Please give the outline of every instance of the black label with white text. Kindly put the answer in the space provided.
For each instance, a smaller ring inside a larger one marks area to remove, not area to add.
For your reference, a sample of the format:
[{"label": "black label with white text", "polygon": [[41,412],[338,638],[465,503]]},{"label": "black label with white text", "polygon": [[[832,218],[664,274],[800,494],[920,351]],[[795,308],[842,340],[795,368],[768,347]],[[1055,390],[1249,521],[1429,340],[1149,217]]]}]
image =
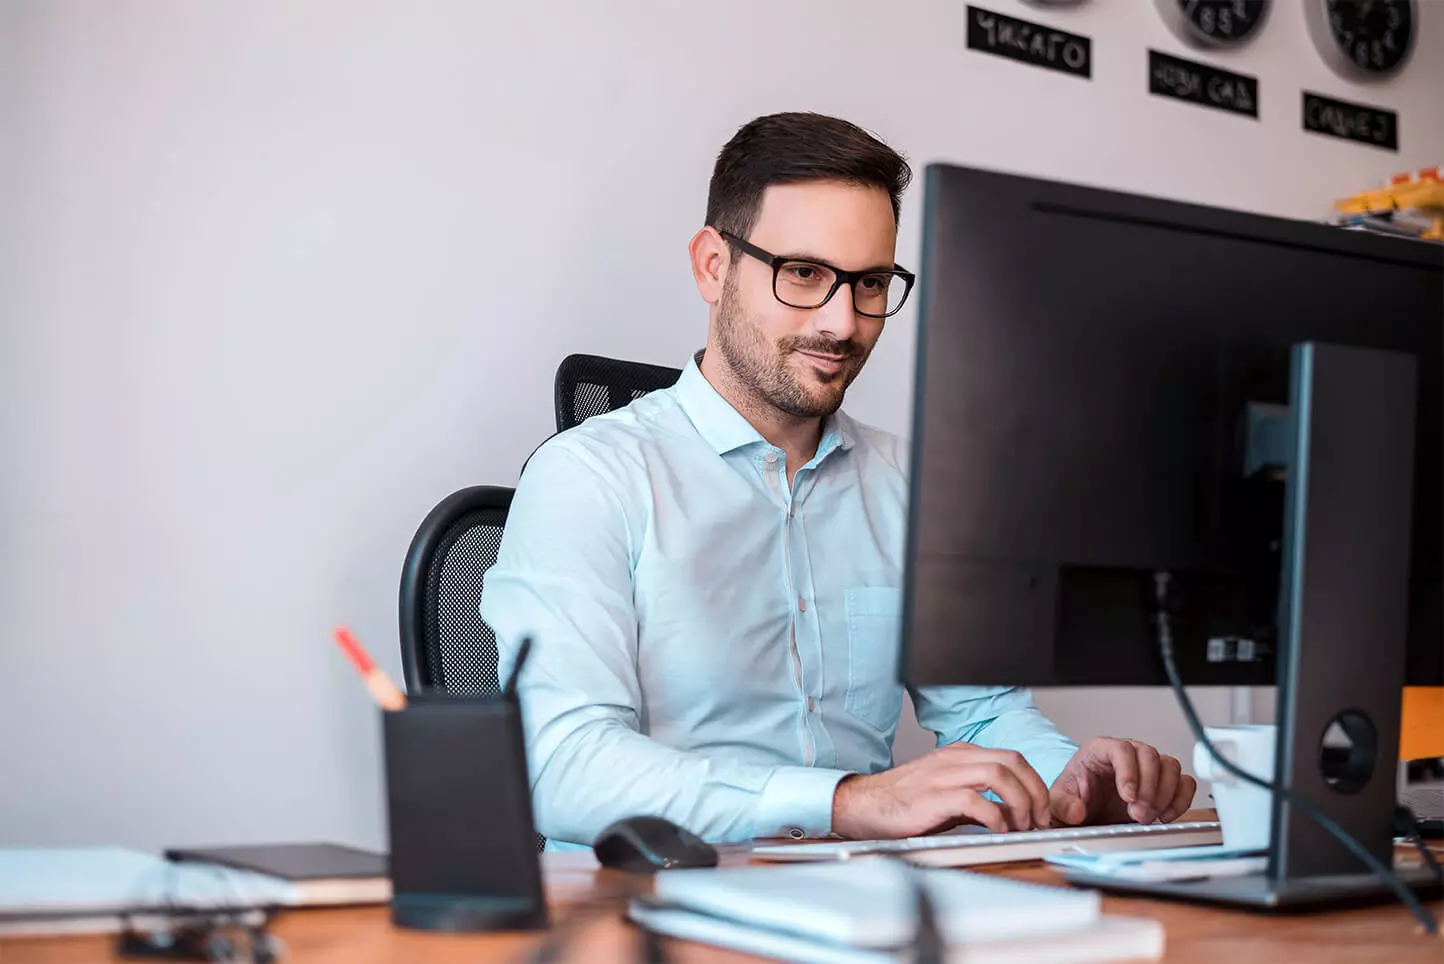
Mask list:
[{"label": "black label with white text", "polygon": [[1217,109],[1258,118],[1258,79],[1149,50],[1149,90],[1151,94],[1168,97]]},{"label": "black label with white text", "polygon": [[967,48],[1007,58],[1030,65],[1091,79],[1091,39],[1081,36],[969,5],[967,9]]},{"label": "black label with white text", "polygon": [[1398,113],[1389,110],[1337,100],[1305,91],[1303,95],[1303,114],[1302,123],[1305,130],[1333,137],[1362,143],[1394,151],[1398,151]]}]

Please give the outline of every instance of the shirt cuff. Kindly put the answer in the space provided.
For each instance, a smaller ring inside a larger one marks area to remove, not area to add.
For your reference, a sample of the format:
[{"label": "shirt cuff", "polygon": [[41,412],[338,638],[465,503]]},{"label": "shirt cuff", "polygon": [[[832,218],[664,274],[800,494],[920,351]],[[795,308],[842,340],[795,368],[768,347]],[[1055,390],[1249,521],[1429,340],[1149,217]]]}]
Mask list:
[{"label": "shirt cuff", "polygon": [[753,838],[788,836],[797,837],[821,837],[831,833],[833,802],[836,786],[850,771],[806,767],[779,767],[772,773],[762,791],[753,828]]}]

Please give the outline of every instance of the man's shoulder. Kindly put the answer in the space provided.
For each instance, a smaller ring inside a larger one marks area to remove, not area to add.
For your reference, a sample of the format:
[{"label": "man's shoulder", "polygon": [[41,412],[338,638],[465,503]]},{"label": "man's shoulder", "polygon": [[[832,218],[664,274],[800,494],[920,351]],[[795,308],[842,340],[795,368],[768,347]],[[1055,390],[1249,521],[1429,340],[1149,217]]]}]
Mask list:
[{"label": "man's shoulder", "polygon": [[663,389],[646,395],[621,408],[593,416],[573,427],[557,433],[542,443],[530,457],[523,473],[534,464],[552,466],[564,471],[584,471],[619,481],[635,471],[644,471],[650,454],[678,437],[677,417],[680,411],[672,389]]},{"label": "man's shoulder", "polygon": [[910,448],[908,440],[896,434],[866,423],[840,411],[837,416],[840,427],[846,436],[852,440],[854,453],[861,456],[865,461],[892,470],[906,477],[910,466]]}]

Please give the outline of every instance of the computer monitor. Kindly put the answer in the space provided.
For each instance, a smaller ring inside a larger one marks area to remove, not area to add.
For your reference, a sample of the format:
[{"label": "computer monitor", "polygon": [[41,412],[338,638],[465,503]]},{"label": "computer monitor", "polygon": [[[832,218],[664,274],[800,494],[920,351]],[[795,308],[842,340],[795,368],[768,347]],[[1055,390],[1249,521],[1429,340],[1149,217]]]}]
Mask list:
[{"label": "computer monitor", "polygon": [[1407,681],[1444,686],[1444,246],[947,165],[927,167],[906,580],[907,679],[920,684],[977,682],[1041,685],[1163,685],[1146,596],[1154,570],[1172,570],[1179,599],[1173,634],[1185,683],[1274,684],[1285,479],[1274,454],[1286,434],[1293,344],[1308,342],[1386,349],[1411,355],[1417,366],[1409,576]]},{"label": "computer monitor", "polygon": [[[1170,573],[1174,650],[1187,684],[1280,684],[1281,776],[1304,792],[1323,727],[1351,704],[1379,729],[1376,753],[1396,752],[1401,685],[1444,683],[1444,246],[936,163],[927,168],[901,674],[913,684],[1154,685],[1166,683],[1153,619],[1155,574]],[[1343,804],[1317,791],[1351,826],[1368,825],[1369,847],[1388,857],[1393,765],[1372,786]],[[1330,842],[1283,823],[1293,873],[1358,868]]]}]

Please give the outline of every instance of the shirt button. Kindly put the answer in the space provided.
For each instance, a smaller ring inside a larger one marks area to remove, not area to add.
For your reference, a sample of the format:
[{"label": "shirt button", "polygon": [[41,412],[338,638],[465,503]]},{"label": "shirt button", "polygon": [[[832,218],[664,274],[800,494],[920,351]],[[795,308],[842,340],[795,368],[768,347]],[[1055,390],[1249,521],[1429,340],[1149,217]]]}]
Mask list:
[{"label": "shirt button", "polygon": [[808,699],[808,708],[809,712],[816,712],[816,703],[814,698],[810,697]]},{"label": "shirt button", "polygon": [[800,612],[806,612],[807,608],[807,604],[805,598],[799,596],[798,603],[798,607]]},{"label": "shirt button", "polygon": [[768,452],[765,457],[765,461],[770,464],[776,463],[778,457],[775,452]]}]

